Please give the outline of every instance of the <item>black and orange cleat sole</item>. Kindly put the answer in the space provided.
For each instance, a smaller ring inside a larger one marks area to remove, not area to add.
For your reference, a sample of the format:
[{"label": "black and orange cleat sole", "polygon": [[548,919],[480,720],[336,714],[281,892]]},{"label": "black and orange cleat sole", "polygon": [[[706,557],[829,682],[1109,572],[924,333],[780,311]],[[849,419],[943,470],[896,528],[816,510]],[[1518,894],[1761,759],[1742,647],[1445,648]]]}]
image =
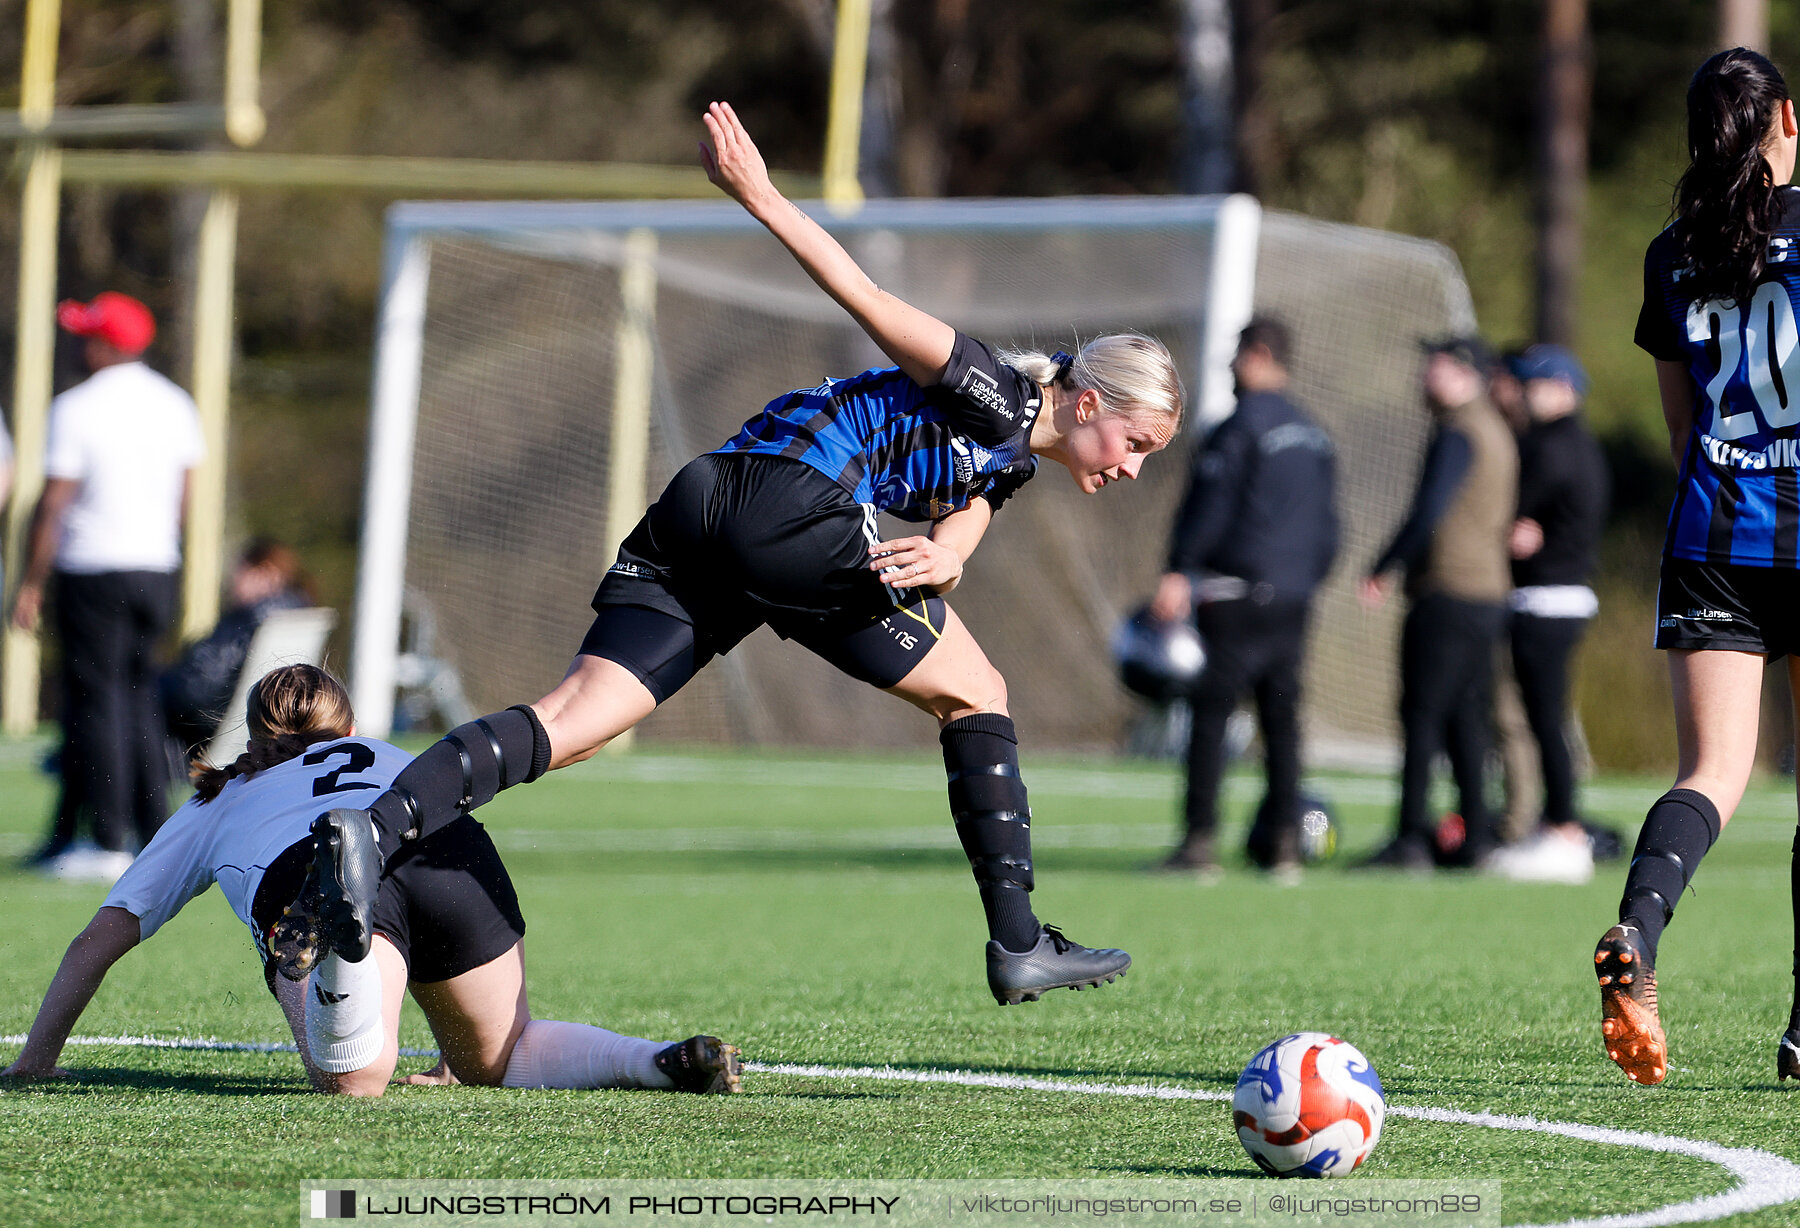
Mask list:
[{"label": "black and orange cleat sole", "polygon": [[1644,954],[1636,927],[1621,924],[1608,929],[1595,950],[1595,968],[1601,994],[1602,1016],[1601,1028],[1607,1055],[1632,1081],[1645,1085],[1659,1084],[1667,1075],[1667,1043],[1658,1010],[1655,974]]}]

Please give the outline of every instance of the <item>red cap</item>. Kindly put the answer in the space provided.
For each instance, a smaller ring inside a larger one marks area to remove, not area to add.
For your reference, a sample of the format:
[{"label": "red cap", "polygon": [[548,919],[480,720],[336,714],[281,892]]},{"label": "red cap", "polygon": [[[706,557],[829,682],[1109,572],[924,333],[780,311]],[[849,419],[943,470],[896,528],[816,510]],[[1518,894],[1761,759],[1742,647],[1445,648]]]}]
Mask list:
[{"label": "red cap", "polygon": [[57,307],[57,322],[64,330],[77,336],[100,338],[128,355],[137,355],[147,348],[155,336],[156,327],[153,315],[143,303],[127,295],[109,291],[98,294],[90,303],[84,304],[76,300],[64,300]]}]

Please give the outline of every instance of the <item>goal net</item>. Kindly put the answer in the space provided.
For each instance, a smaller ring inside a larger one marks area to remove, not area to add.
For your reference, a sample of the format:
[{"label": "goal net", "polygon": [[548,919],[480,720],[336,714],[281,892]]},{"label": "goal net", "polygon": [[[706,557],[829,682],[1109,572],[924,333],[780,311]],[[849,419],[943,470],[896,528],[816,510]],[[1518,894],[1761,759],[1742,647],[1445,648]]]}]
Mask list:
[{"label": "goal net", "polygon": [[[406,204],[391,210],[353,667],[362,727],[383,732],[390,723],[404,627],[431,627],[430,655],[453,669],[476,711],[537,698],[558,681],[593,616],[588,603],[620,537],[681,464],[719,444],[778,393],[886,362],[853,323],[806,278],[778,243],[732,204]],[[1295,388],[1341,449],[1342,557],[1317,610],[1305,713],[1315,762],[1393,743],[1395,611],[1361,611],[1354,584],[1405,511],[1428,425],[1418,396],[1419,339],[1473,326],[1467,291],[1454,258],[1439,245],[1257,209],[1242,197],[1203,200],[875,201],[850,219],[819,215],[881,285],[986,342],[1054,350],[1106,331],[1132,328],[1161,337],[1175,353],[1195,409],[1181,437],[1134,482],[1087,497],[1052,463],[999,514],[951,601],[1005,677],[1020,733],[1036,748],[1117,749],[1141,706],[1119,686],[1109,644],[1117,623],[1149,596],[1193,445],[1231,404],[1225,361],[1251,307],[1276,313],[1293,326]],[[670,741],[900,748],[933,744],[932,723],[763,629],[709,668],[640,727],[643,738]]]}]

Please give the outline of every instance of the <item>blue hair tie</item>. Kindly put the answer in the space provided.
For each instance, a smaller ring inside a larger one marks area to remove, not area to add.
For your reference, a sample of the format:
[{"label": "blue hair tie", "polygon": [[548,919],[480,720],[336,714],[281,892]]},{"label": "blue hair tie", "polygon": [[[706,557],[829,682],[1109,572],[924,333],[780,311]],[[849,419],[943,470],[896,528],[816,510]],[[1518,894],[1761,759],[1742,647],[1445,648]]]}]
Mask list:
[{"label": "blue hair tie", "polygon": [[1058,350],[1051,357],[1051,361],[1057,365],[1051,380],[1052,384],[1059,382],[1067,375],[1071,368],[1074,360],[1072,356],[1066,352]]}]

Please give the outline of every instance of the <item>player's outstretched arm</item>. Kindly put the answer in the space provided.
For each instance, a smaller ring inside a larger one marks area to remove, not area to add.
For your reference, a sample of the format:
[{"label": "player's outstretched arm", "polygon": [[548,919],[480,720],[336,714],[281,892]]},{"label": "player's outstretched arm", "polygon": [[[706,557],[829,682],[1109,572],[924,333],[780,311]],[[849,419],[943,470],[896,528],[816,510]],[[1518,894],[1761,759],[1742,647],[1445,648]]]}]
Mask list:
[{"label": "player's outstretched arm", "polygon": [[763,159],[729,103],[713,102],[703,118],[713,144],[700,146],[702,161],[710,180],[742,205],[783,243],[810,277],[850,314],[870,337],[908,376],[923,385],[937,383],[948,364],[956,333],[950,326],[879,288],[835,239],[776,189],[770,181]]},{"label": "player's outstretched arm", "polygon": [[121,907],[103,907],[68,949],[46,995],[17,1060],[0,1072],[0,1077],[25,1078],[53,1078],[67,1075],[55,1064],[72,1030],[113,964],[139,942],[139,918]]}]

